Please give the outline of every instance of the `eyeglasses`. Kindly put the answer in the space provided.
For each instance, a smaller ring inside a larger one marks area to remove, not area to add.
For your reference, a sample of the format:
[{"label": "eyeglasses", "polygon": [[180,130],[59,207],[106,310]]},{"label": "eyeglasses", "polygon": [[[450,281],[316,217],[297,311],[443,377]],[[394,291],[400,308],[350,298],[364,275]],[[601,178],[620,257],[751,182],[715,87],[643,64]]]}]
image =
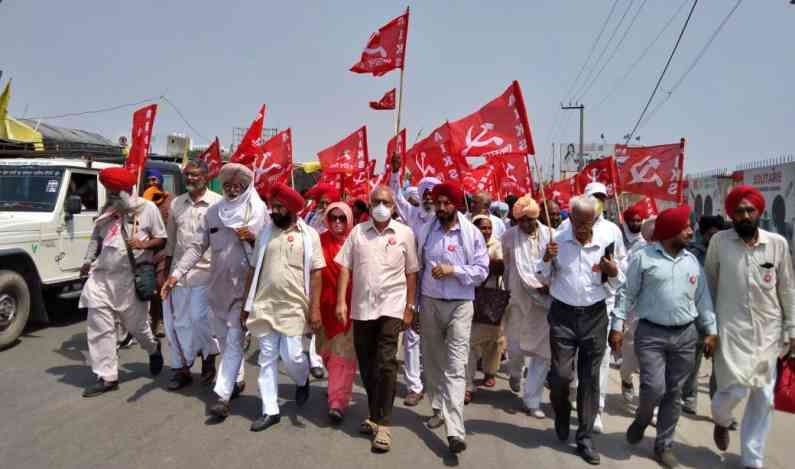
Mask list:
[{"label": "eyeglasses", "polygon": [[734,210],[734,214],[736,215],[747,214],[749,215],[754,213],[758,210],[754,207],[739,207]]},{"label": "eyeglasses", "polygon": [[328,218],[332,223],[337,222],[342,223],[346,223],[348,218],[344,215],[335,216],[330,214]]}]

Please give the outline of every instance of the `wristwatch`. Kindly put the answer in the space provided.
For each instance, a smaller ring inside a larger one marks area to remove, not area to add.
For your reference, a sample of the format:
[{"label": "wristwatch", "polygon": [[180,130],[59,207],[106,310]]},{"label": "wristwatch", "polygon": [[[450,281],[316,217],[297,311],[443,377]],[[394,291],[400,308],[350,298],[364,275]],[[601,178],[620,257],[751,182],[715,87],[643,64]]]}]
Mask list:
[{"label": "wristwatch", "polygon": [[416,305],[412,304],[407,304],[407,307],[414,313],[416,313],[418,309]]}]

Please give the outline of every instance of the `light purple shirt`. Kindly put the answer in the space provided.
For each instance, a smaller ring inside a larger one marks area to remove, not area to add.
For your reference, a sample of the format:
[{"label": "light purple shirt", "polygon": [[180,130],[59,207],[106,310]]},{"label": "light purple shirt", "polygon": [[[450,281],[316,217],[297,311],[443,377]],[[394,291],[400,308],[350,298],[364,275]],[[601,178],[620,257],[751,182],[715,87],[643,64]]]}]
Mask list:
[{"label": "light purple shirt", "polygon": [[[423,254],[423,273],[421,287],[422,295],[437,299],[450,300],[474,300],[474,289],[487,278],[489,269],[489,257],[485,242],[482,236],[474,236],[474,252],[466,255],[459,225],[445,232],[439,223],[434,223],[425,243]],[[446,264],[454,266],[454,274],[441,279],[434,279],[431,273],[433,266],[439,264]],[[469,257],[471,264],[467,264],[467,257]]]}]

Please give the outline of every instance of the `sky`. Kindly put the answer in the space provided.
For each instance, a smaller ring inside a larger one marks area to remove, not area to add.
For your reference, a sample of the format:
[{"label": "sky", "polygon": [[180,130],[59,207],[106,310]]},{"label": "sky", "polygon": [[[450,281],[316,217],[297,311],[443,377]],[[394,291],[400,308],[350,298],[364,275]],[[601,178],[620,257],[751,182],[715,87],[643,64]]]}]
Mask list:
[{"label": "sky", "polygon": [[[108,107],[164,95],[175,104],[197,132],[192,131],[169,105],[161,103],[155,126],[155,151],[163,152],[167,133],[184,132],[200,145],[217,135],[225,147],[231,142],[233,127],[247,127],[263,102],[269,106],[265,127],[292,128],[296,161],[316,160],[316,153],[366,123],[371,157],[383,162],[387,142],[394,131],[394,113],[371,110],[367,104],[398,84],[398,71],[379,77],[350,73],[371,33],[410,6],[402,120],[412,141],[443,123],[469,114],[504,91],[513,79],[522,85],[538,158],[546,174],[549,170],[553,143],[577,142],[579,125],[575,111],[560,111],[560,103],[579,100],[585,105],[585,142],[617,143],[633,128],[663,68],[690,8],[691,0],[590,0],[413,2],[357,1],[333,2],[201,1],[70,2],[7,0],[0,3],[0,68],[3,82],[13,78],[10,114],[16,117],[48,116]],[[795,73],[795,42],[789,38],[795,10],[788,0],[744,1],[700,60],[663,105],[637,132],[639,145],[665,144],[687,137],[685,172],[690,174],[795,152],[795,106],[791,81]],[[659,103],[687,69],[736,0],[704,0],[699,2],[651,109]],[[113,140],[129,133],[134,106],[117,110],[46,121],[52,124],[98,132]],[[678,8],[677,16],[647,53],[642,54]],[[620,48],[614,48],[636,13],[637,17]],[[599,43],[595,41],[607,17],[607,25]]]}]

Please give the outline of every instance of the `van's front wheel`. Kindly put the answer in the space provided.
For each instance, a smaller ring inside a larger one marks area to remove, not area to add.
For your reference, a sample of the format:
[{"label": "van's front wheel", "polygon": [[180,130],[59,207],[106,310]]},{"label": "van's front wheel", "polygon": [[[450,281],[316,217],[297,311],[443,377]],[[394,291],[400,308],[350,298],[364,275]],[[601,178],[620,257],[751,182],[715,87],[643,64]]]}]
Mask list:
[{"label": "van's front wheel", "polygon": [[30,293],[24,278],[16,272],[7,270],[0,270],[0,350],[12,345],[23,331],[28,321],[30,313]]}]

